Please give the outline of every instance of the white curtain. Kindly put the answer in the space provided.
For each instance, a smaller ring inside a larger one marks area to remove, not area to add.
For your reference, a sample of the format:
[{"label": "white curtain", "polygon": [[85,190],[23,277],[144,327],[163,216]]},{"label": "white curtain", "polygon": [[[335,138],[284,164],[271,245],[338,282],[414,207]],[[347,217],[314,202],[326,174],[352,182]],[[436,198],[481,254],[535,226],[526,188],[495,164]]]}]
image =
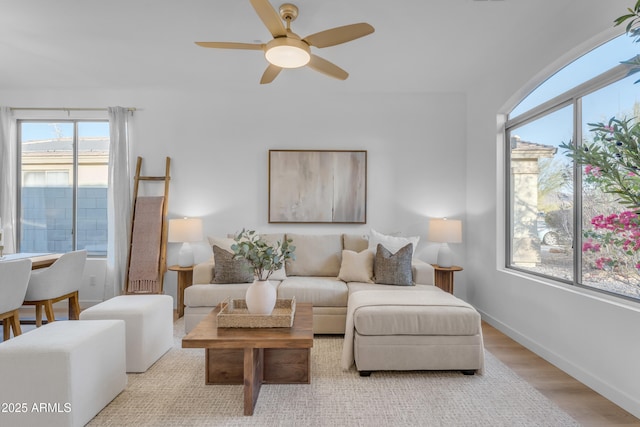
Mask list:
[{"label": "white curtain", "polygon": [[15,133],[14,129],[15,125],[15,120],[13,120],[11,109],[8,107],[0,107],[0,206],[0,225],[3,229],[4,239],[4,253],[15,253],[15,248],[16,224],[15,220],[16,210],[16,190],[15,183],[16,177],[17,151],[16,142],[14,138]]},{"label": "white curtain", "polygon": [[108,176],[108,238],[107,271],[104,294],[104,300],[122,293],[127,265],[128,247],[129,241],[131,214],[131,195],[128,126],[129,110],[122,107],[109,107],[108,111],[110,127],[110,142]]}]

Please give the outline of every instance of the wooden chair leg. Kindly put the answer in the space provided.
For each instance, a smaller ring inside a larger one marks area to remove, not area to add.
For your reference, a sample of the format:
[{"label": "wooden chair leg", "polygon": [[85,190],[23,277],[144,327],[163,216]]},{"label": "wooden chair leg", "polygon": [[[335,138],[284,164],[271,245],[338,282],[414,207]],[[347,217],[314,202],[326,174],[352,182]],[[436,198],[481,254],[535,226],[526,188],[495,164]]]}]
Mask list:
[{"label": "wooden chair leg", "polygon": [[11,324],[13,331],[14,338],[22,334],[19,320],[19,316],[16,310],[16,313],[10,318],[11,320]]},{"label": "wooden chair leg", "polygon": [[5,341],[9,340],[10,336],[9,327],[9,318],[5,318],[3,321],[3,340]]},{"label": "wooden chair leg", "polygon": [[78,292],[77,291],[73,293],[69,299],[69,320],[79,320],[80,309]]},{"label": "wooden chair leg", "polygon": [[52,300],[48,300],[44,302],[45,310],[45,312],[47,319],[48,322],[53,322],[55,321],[55,317],[53,308],[53,304]]},{"label": "wooden chair leg", "polygon": [[42,305],[40,304],[35,304],[35,308],[36,312],[35,317],[36,315],[36,327],[41,327],[42,325]]}]

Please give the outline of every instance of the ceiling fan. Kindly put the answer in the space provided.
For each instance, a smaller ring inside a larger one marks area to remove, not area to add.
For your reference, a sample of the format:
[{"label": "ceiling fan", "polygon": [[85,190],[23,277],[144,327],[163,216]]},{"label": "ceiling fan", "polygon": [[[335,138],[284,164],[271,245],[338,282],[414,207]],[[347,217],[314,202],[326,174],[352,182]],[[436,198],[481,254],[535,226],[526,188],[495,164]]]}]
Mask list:
[{"label": "ceiling fan", "polygon": [[[332,63],[311,53],[310,47],[323,48],[340,44],[365,36],[374,32],[374,28],[366,23],[360,23],[342,26],[315,33],[302,39],[290,30],[290,24],[298,17],[298,9],[295,5],[288,3],[281,5],[278,13],[267,0],[249,0],[258,15],[274,38],[267,43],[259,44],[228,42],[196,42],[197,45],[208,48],[262,50],[269,64],[262,76],[260,83],[264,84],[271,83],[277,76],[283,68],[298,68],[306,65],[312,69],[334,78],[344,80],[348,78],[348,73],[344,70]],[[287,22],[285,27],[282,21]]]}]

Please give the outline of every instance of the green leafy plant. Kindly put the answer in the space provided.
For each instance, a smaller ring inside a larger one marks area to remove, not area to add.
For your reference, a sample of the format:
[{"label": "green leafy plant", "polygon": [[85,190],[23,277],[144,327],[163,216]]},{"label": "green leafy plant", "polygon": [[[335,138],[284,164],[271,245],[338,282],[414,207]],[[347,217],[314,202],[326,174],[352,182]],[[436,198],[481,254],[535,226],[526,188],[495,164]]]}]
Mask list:
[{"label": "green leafy plant", "polygon": [[295,261],[295,246],[291,245],[292,239],[284,239],[282,242],[278,241],[274,244],[270,244],[266,240],[253,230],[243,230],[234,237],[235,243],[230,247],[234,253],[234,259],[245,259],[251,265],[255,277],[259,280],[267,280],[272,275],[274,271],[281,269],[286,261],[290,259]]},{"label": "green leafy plant", "polygon": [[640,123],[633,119],[621,119],[612,118],[606,123],[590,123],[593,139],[593,143],[585,143],[579,147],[572,143],[563,143],[559,146],[566,150],[566,155],[571,158],[577,163],[584,166],[585,182],[595,184],[605,193],[615,194],[619,199],[620,203],[635,211],[640,210]]},{"label": "green leafy plant", "polygon": [[[614,26],[622,25],[627,20],[626,32],[629,36],[633,37],[635,42],[640,42],[640,27],[637,26],[640,24],[640,0],[638,0],[633,8],[627,8],[628,13],[619,17],[614,20]],[[622,61],[623,64],[630,66],[629,75],[636,73],[640,70],[640,55],[637,55],[633,58],[626,61]],[[638,79],[635,83],[640,82]]]}]

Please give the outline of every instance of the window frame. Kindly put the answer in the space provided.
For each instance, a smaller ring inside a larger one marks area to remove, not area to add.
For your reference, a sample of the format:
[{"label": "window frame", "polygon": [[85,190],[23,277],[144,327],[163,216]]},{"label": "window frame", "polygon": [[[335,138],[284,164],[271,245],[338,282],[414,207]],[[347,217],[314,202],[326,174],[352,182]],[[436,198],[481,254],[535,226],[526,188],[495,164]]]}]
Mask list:
[{"label": "window frame", "polygon": [[[79,138],[78,133],[79,127],[79,123],[106,123],[110,126],[109,120],[102,118],[24,118],[16,120],[16,185],[16,217],[18,220],[18,226],[15,231],[16,237],[15,245],[17,253],[21,251],[22,217],[22,197],[23,183],[22,174],[23,170],[22,165],[22,123],[73,123],[72,150],[72,171],[71,175],[72,181],[72,235],[71,242],[73,251],[77,250],[78,206],[77,200],[78,188],[78,173],[79,165],[78,160]],[[88,253],[88,257],[98,259],[107,258],[107,251],[100,255]],[[109,150],[111,149],[109,141]]]},{"label": "window frame", "polygon": [[513,223],[511,169],[511,160],[510,139],[512,130],[535,121],[570,105],[573,107],[573,132],[572,139],[576,144],[581,145],[583,140],[582,125],[582,98],[628,77],[629,75],[628,66],[620,64],[568,90],[561,94],[530,109],[512,118],[508,116],[504,126],[504,158],[505,164],[504,173],[505,193],[504,197],[506,219],[505,224],[505,238],[504,265],[506,269],[574,286],[580,288],[605,294],[639,303],[640,299],[591,286],[582,283],[582,230],[580,225],[582,221],[582,169],[580,165],[572,161],[573,181],[575,190],[573,194],[573,258],[573,279],[570,280],[526,269],[513,265],[512,261],[513,251]]}]

